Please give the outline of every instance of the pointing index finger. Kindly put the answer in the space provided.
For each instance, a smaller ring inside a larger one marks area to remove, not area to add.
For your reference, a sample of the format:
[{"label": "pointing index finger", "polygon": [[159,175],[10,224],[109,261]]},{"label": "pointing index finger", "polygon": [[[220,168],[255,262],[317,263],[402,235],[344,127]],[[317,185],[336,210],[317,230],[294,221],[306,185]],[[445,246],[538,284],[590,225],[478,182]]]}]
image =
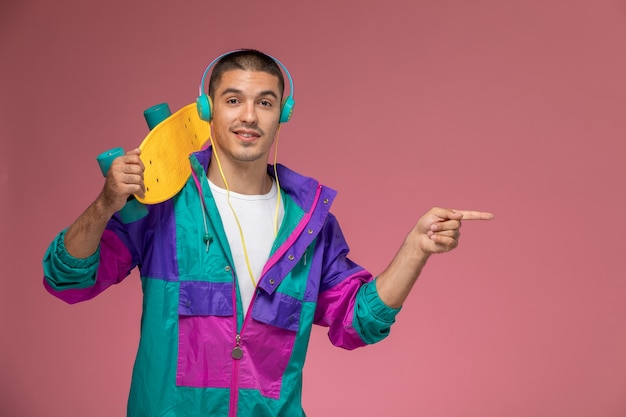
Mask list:
[{"label": "pointing index finger", "polygon": [[454,212],[462,215],[462,220],[490,220],[494,218],[494,214],[487,212],[476,211],[470,210],[456,210],[455,208]]}]

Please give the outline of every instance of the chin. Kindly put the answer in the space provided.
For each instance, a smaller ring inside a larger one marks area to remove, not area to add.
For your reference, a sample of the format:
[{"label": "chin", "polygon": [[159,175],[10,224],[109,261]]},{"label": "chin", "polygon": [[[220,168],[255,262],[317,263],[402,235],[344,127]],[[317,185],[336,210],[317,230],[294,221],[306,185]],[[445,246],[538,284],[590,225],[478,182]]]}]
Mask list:
[{"label": "chin", "polygon": [[262,154],[240,153],[242,154],[238,154],[234,155],[234,159],[240,162],[253,162],[257,161],[265,156],[266,155]]}]

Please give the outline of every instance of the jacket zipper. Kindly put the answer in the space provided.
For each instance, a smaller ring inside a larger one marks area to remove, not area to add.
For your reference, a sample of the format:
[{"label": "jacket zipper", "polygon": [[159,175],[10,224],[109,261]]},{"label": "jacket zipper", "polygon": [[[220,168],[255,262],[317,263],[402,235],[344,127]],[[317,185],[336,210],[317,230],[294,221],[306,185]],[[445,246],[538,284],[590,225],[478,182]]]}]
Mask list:
[{"label": "jacket zipper", "polygon": [[[236,417],[237,413],[238,403],[239,377],[239,362],[242,357],[243,359],[244,352],[242,346],[242,338],[243,332],[251,312],[252,306],[256,298],[257,292],[255,291],[251,300],[249,308],[242,325],[241,330],[238,330],[237,321],[236,286],[233,280],[233,300],[234,312],[233,316],[234,332],[234,345],[231,354],[233,362],[233,375],[231,383],[231,389],[230,402],[229,417]],[[236,279],[236,277],[233,272],[233,279]]]},{"label": "jacket zipper", "polygon": [[[252,310],[257,294],[256,287],[247,312],[244,318],[241,330],[238,330],[237,321],[237,303],[236,294],[237,288],[235,282],[237,278],[233,271],[233,286],[232,299],[234,310],[233,319],[234,323],[234,345],[231,354],[233,361],[233,373],[231,385],[229,417],[236,417],[238,404],[239,376],[239,360],[243,357],[244,353],[242,346],[243,334],[245,328]],[[288,238],[283,246],[290,247],[304,227],[308,223],[320,197],[322,186],[318,184],[314,201],[309,211],[301,221],[294,231],[298,231],[298,233],[292,233],[292,238]],[[284,250],[283,253],[276,253],[269,259],[264,268],[259,279],[259,283],[268,269],[268,264],[275,264],[280,256],[284,255]],[[304,261],[306,265],[306,257],[307,249],[304,254]]]},{"label": "jacket zipper", "polygon": [[232,293],[233,317],[233,327],[235,343],[235,347],[233,348],[232,375],[230,396],[229,417],[236,417],[237,412],[238,398],[239,372],[239,360],[234,358],[234,353],[236,348],[240,349],[240,336],[238,331],[237,320],[236,288],[235,281],[236,277],[233,269],[233,289]]}]

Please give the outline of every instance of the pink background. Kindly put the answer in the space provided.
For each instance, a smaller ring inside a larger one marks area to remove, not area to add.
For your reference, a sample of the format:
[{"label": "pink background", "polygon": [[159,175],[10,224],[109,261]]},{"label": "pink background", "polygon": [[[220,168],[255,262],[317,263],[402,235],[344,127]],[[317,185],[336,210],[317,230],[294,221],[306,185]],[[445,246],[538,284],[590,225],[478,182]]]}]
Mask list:
[{"label": "pink background", "polygon": [[334,209],[352,246],[352,257],[376,273],[383,269],[416,219],[432,205],[493,211],[497,216],[493,222],[465,223],[460,247],[454,252],[431,259],[386,342],[350,353],[331,347],[323,329],[315,328],[305,371],[304,404],[309,416],[586,416],[626,416],[626,282],[624,278],[626,94],[626,2],[615,0],[548,1],[331,1],[183,1],[3,0],[0,6],[0,183],[2,288],[0,292],[0,416],[123,416],[138,336],[141,301],[137,274],[89,303],[69,307],[46,293],[41,283],[41,259],[49,241],[95,198],[103,181],[94,157],[110,147],[136,147],[147,133],[142,109],[166,100],[174,111],[194,100],[203,67],[220,53],[241,47],[256,47],[281,59],[294,75],[296,106],[293,120],[282,129],[279,160],[341,191]]}]

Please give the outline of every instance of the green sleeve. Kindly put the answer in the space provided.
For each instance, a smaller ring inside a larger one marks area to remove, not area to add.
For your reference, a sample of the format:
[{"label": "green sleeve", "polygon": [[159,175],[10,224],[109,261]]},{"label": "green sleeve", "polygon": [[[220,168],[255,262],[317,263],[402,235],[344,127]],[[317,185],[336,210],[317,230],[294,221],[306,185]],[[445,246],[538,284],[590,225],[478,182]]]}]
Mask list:
[{"label": "green sleeve", "polygon": [[376,289],[376,284],[374,279],[361,287],[358,291],[355,304],[353,326],[365,343],[372,344],[380,341],[389,335],[391,325],[395,322],[395,317],[402,308],[392,308],[386,305],[380,298]]},{"label": "green sleeve", "polygon": [[54,290],[77,289],[92,287],[96,281],[96,275],[99,263],[99,248],[94,254],[87,258],[76,258],[70,255],[66,250],[64,239],[66,230],[62,230],[56,237],[50,245],[44,256],[43,263],[44,275],[47,282]]}]

